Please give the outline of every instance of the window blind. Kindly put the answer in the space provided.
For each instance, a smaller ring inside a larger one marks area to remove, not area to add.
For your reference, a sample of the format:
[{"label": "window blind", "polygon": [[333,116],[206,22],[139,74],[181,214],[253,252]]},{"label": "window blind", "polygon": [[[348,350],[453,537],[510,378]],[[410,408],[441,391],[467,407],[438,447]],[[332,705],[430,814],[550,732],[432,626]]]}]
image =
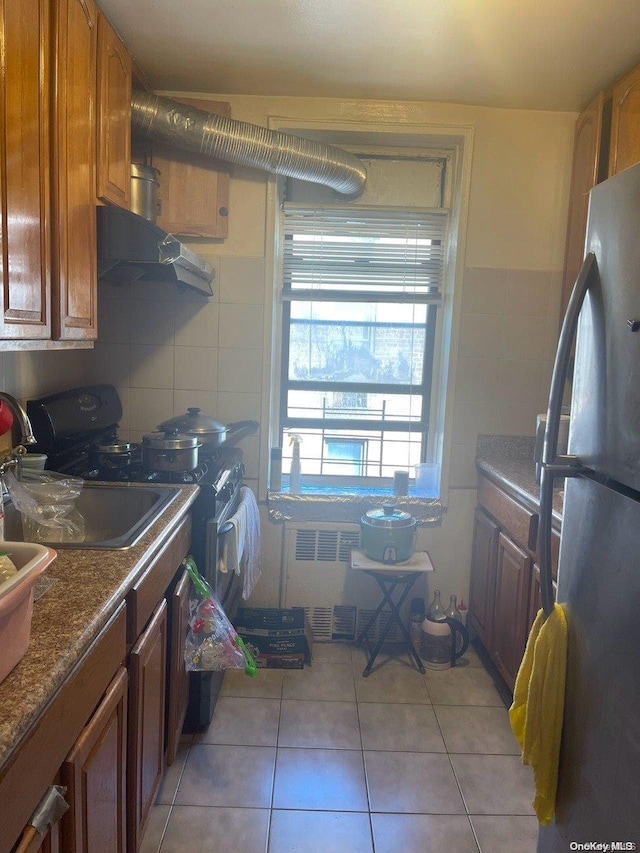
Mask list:
[{"label": "window blind", "polygon": [[448,222],[448,210],[442,209],[404,211],[387,209],[327,208],[318,209],[286,204],[284,210],[283,300],[333,300],[346,297],[351,301],[437,303],[441,301]]}]

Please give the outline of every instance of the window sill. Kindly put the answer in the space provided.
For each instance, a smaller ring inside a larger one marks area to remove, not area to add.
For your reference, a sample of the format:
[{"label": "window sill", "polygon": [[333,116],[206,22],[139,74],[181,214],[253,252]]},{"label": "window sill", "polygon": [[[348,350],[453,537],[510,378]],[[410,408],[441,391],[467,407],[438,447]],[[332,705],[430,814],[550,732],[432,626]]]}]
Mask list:
[{"label": "window sill", "polygon": [[421,525],[440,525],[445,509],[439,496],[419,495],[411,492],[404,496],[394,496],[390,488],[365,486],[314,486],[303,486],[301,494],[291,495],[288,491],[268,492],[267,503],[270,517],[276,521],[321,521],[358,523],[365,512],[392,500],[399,508],[413,515]]}]

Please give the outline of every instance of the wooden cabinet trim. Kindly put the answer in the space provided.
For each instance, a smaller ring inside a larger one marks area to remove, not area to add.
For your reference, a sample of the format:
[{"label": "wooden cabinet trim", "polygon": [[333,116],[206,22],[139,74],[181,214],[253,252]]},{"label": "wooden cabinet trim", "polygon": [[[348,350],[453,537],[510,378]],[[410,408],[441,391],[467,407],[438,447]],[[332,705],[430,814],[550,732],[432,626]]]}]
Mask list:
[{"label": "wooden cabinet trim", "polygon": [[127,639],[130,644],[135,642],[177,572],[178,566],[189,550],[191,535],[191,517],[188,513],[182,520],[177,528],[150,563],[144,573],[134,585],[127,596]]},{"label": "wooden cabinet trim", "polygon": [[532,566],[533,561],[532,556],[503,533],[499,534],[498,548],[493,641],[491,650],[498,669],[508,685],[513,689],[518,668],[523,655],[529,628],[528,619],[529,598]]},{"label": "wooden cabinet trim", "polygon": [[538,520],[538,514],[530,511],[515,500],[484,476],[478,476],[478,503],[490,514],[496,519],[498,523],[509,531],[515,539],[532,551],[536,548]]},{"label": "wooden cabinet trim", "polygon": [[469,617],[476,632],[487,649],[491,649],[491,643],[495,589],[495,580],[499,527],[481,507],[477,507],[474,516],[474,533],[473,538],[469,604],[470,608]]},{"label": "wooden cabinet trim", "polygon": [[[640,161],[640,67],[636,67],[617,82],[613,89],[612,99],[611,140],[609,171],[609,178]],[[633,109],[629,110],[629,102],[632,94],[636,102]]]},{"label": "wooden cabinet trim", "polygon": [[124,601],[98,635],[54,697],[35,726],[0,773],[0,801],[3,805],[3,818],[0,822],[0,850],[9,850],[24,827],[37,804],[59,769],[81,730],[91,715],[126,655],[126,621]]}]

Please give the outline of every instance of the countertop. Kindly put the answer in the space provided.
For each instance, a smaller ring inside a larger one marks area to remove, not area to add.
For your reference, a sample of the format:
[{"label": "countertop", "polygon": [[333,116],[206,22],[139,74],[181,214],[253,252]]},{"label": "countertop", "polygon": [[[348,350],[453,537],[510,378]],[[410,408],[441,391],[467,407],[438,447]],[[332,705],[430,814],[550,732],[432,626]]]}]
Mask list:
[{"label": "countertop", "polygon": [[[56,692],[124,598],[145,566],[192,504],[199,490],[198,486],[181,486],[178,495],[163,511],[148,532],[134,547],[119,551],[88,549],[59,549],[57,558],[48,568],[43,576],[48,582],[46,591],[34,604],[30,643],[25,657],[0,685],[0,768],[39,718]],[[140,488],[139,484],[129,484],[129,488]]]},{"label": "countertop", "polygon": [[[511,491],[533,510],[539,511],[539,486],[536,482],[536,466],[534,459],[535,436],[479,435],[477,443],[476,464],[478,469],[499,484],[501,484]],[[561,525],[564,493],[563,485],[559,485],[554,491],[553,520],[559,526]]]}]

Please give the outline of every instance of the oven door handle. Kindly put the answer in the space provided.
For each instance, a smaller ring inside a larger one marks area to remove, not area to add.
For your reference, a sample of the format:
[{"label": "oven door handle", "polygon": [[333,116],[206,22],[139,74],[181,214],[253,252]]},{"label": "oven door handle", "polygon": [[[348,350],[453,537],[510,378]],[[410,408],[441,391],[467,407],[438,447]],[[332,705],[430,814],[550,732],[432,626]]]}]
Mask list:
[{"label": "oven door handle", "polygon": [[226,521],[218,530],[217,536],[223,536],[229,533],[233,530],[234,524],[230,521]]}]

